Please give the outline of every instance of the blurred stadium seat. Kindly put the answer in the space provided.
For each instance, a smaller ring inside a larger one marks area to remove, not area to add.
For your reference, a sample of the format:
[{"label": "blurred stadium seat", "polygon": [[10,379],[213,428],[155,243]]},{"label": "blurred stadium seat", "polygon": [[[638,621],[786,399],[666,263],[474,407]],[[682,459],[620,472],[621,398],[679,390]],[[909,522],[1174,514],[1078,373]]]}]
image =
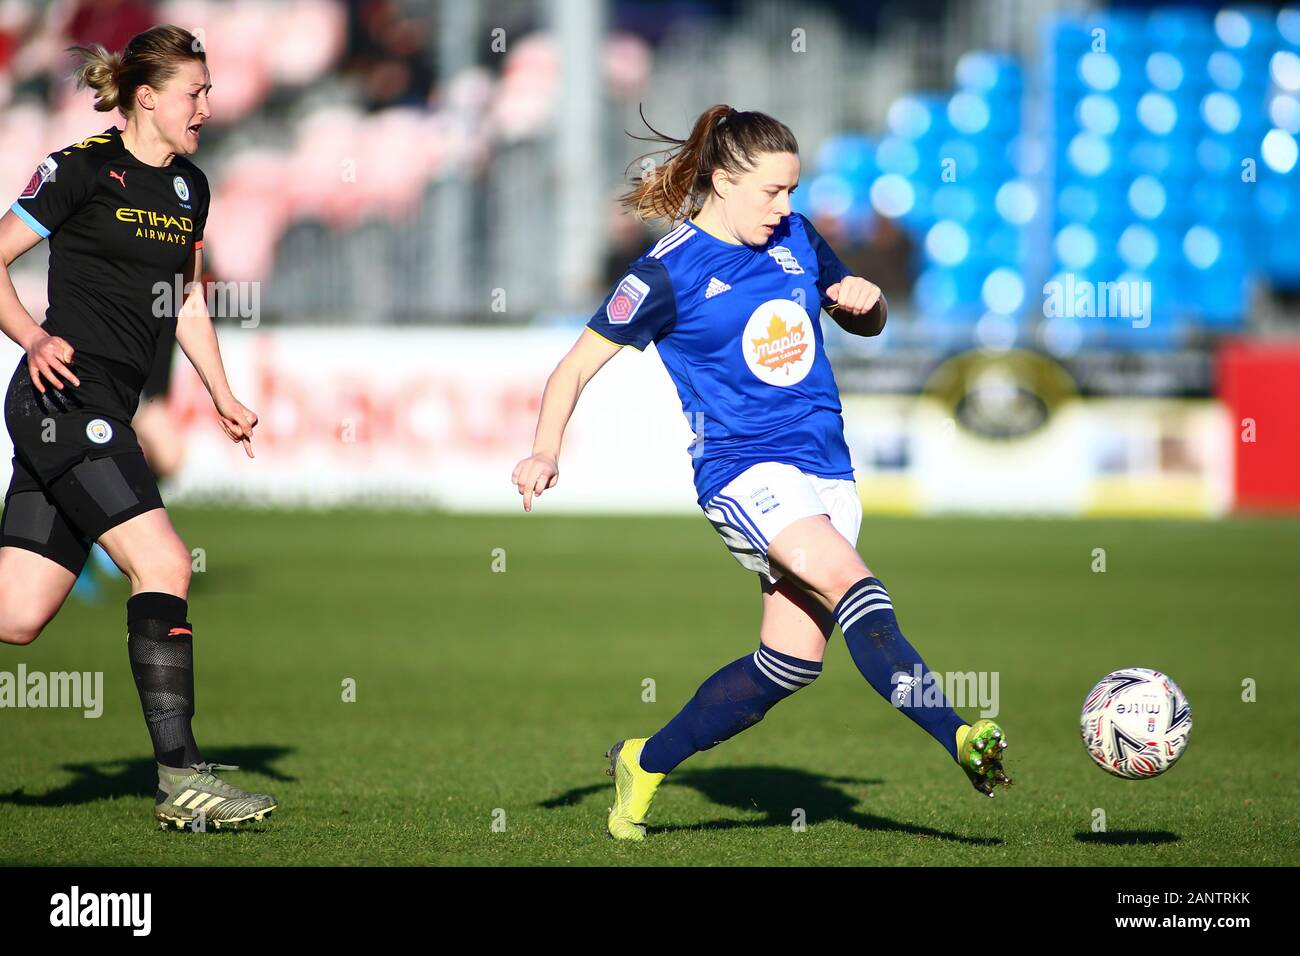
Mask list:
[{"label": "blurred stadium seat", "polygon": [[[1254,284],[1264,278],[1281,290],[1300,288],[1300,244],[1284,241],[1285,223],[1300,206],[1300,180],[1294,175],[1300,120],[1300,12],[1226,9],[1218,12],[1171,7],[1048,19],[1044,28],[1045,71],[1027,78],[1019,62],[998,53],[971,50],[957,62],[951,93],[910,93],[894,100],[880,135],[845,133],[827,141],[817,156],[807,211],[839,219],[855,234],[870,235],[878,215],[900,221],[923,252],[913,287],[922,333],[942,350],[987,343],[980,330],[995,330],[999,343],[1025,342],[1034,322],[1042,326],[1038,341],[1056,350],[1088,345],[1161,350],[1207,335],[1242,329]],[[1132,281],[1151,283],[1150,323],[1084,318],[1072,335],[1037,314],[1038,295],[1025,292],[1034,279],[1061,280],[1066,273],[1093,283]],[[948,163],[952,180],[935,188],[936,170]],[[1041,175],[1032,158],[1045,148],[1049,162]],[[1047,239],[1045,258],[1029,245],[1039,235]],[[1041,96],[1025,96],[1027,83],[1039,85]],[[1044,115],[1021,116],[1038,103]],[[1047,231],[1031,230],[1042,216]]]},{"label": "blurred stadium seat", "polygon": [[1004,346],[1024,336],[1019,320],[1026,303],[1024,272],[1027,259],[1024,229],[1038,214],[1041,203],[1031,181],[1020,176],[1023,78],[1021,65],[1006,55],[972,50],[956,63],[952,93],[915,92],[899,97],[888,107],[886,128],[878,138],[848,134],[829,140],[819,152],[805,210],[815,217],[841,218],[852,233],[870,234],[880,216],[900,222],[921,253],[915,287],[918,327],[912,333],[944,350],[964,347],[984,337]]}]

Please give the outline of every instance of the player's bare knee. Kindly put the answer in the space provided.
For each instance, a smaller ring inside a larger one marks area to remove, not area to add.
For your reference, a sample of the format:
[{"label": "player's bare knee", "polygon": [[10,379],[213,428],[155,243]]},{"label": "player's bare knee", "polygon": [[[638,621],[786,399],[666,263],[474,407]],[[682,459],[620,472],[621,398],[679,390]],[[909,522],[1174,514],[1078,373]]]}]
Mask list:
[{"label": "player's bare knee", "polygon": [[174,546],[161,551],[150,559],[138,572],[138,584],[149,591],[158,591],[182,597],[187,597],[192,574],[191,556],[178,539]]},{"label": "player's bare knee", "polygon": [[192,576],[192,566],[190,553],[182,545],[168,563],[167,573],[174,587],[167,592],[183,597],[187,596]]},{"label": "player's bare knee", "polygon": [[17,646],[24,646],[33,642],[39,636],[40,630],[20,629],[7,622],[0,622],[0,643]]},{"label": "player's bare knee", "polygon": [[37,639],[48,622],[47,616],[17,609],[0,609],[0,643],[20,646],[29,645]]},{"label": "player's bare knee", "polygon": [[805,623],[801,625],[793,625],[781,628],[764,624],[760,629],[760,643],[773,650],[806,660],[817,662],[822,662],[825,652],[827,639],[816,626]]},{"label": "player's bare knee", "polygon": [[827,571],[822,580],[817,585],[817,590],[829,607],[834,608],[853,585],[870,575],[870,570],[859,560],[839,563]]}]

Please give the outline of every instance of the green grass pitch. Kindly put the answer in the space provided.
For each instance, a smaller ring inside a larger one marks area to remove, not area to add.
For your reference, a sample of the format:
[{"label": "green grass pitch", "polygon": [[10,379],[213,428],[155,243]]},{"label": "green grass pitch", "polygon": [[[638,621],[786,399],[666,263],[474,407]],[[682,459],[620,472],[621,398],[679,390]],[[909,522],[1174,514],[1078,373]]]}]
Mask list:
[{"label": "green grass pitch", "polygon": [[[617,739],[656,731],[713,670],[755,647],[760,605],[756,578],[737,566],[701,518],[580,518],[547,516],[449,516],[435,513],[176,510],[176,525],[207,562],[190,595],[198,674],[196,731],[209,759],[242,765],[232,783],[276,792],[283,807],[265,826],[234,833],[159,832],[151,823],[152,764],[125,653],[124,582],[111,582],[99,607],[70,603],[35,645],[0,648],[0,670],[104,671],[104,716],[92,720],[70,710],[0,709],[0,862],[11,864],[269,865],[296,864],[1297,865],[1300,854],[1295,808],[1300,700],[1300,521],[1243,518],[1220,523],[866,518],[859,550],[891,589],[904,631],[936,671],[996,670],[1014,788],[991,801],[976,794],[939,746],[877,696],[858,675],[836,631],[823,678],[737,738],[691,759],[660,789],[646,844],[617,845],[603,833],[611,792],[601,753]],[[1086,690],[1109,670],[1134,664],[1169,671],[1190,697],[1195,724],[1187,755],[1161,779],[1113,780],[1091,764],[1080,743],[1076,718]],[[1106,572],[1092,571],[1094,548],[1105,548]],[[342,700],[347,678],[356,681],[356,702]],[[1242,701],[1245,679],[1255,681],[1255,702]],[[643,701],[645,680],[654,680],[654,702]]]}]

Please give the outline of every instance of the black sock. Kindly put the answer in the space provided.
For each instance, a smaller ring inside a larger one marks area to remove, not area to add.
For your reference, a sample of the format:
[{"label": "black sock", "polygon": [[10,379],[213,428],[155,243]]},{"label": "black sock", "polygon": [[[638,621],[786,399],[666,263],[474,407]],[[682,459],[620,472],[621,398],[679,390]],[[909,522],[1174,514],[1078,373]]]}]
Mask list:
[{"label": "black sock", "polygon": [[157,761],[166,767],[187,767],[202,761],[191,727],[194,705],[192,627],[186,622],[187,604],[185,599],[165,593],[147,592],[134,595],[127,602],[128,626],[128,649],[132,669]]}]

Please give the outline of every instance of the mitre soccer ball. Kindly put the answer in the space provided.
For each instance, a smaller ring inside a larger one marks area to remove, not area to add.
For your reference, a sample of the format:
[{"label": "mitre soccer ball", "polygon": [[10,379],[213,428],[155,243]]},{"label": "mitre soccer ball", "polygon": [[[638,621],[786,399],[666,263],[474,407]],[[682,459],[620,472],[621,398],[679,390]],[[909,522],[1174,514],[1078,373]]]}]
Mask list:
[{"label": "mitre soccer ball", "polygon": [[1090,756],[1105,771],[1121,778],[1139,779],[1157,776],[1172,767],[1186,748],[1192,727],[1192,717],[1187,699],[1172,679],[1163,673],[1145,668],[1128,668],[1110,673],[1095,685],[1086,697],[1081,714],[1082,739]]}]

